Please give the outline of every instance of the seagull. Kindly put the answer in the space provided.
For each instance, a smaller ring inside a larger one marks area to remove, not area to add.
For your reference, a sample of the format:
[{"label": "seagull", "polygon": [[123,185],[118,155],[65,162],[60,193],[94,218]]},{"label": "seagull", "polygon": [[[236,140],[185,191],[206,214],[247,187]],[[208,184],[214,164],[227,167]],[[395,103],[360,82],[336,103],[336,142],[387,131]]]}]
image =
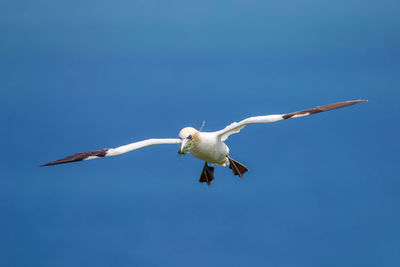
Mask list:
[{"label": "seagull", "polygon": [[367,101],[368,100],[353,100],[349,101],[339,102],[309,109],[283,114],[259,116],[250,117],[240,121],[232,123],[221,130],[212,132],[206,132],[200,131],[192,127],[185,127],[179,133],[179,138],[171,138],[155,139],[153,138],[129,144],[115,148],[106,148],[98,150],[78,153],[40,166],[42,167],[61,164],[78,161],[121,155],[131,151],[154,145],[169,144],[180,144],[179,155],[190,154],[199,159],[204,161],[204,166],[200,176],[199,182],[205,183],[209,186],[214,179],[214,167],[207,165],[212,164],[223,166],[229,165],[229,167],[232,171],[234,176],[238,176],[242,178],[243,174],[248,171],[247,167],[229,156],[229,149],[225,142],[231,134],[237,133],[247,125],[259,123],[271,123],[284,120],[306,116],[313,114],[336,109]]}]

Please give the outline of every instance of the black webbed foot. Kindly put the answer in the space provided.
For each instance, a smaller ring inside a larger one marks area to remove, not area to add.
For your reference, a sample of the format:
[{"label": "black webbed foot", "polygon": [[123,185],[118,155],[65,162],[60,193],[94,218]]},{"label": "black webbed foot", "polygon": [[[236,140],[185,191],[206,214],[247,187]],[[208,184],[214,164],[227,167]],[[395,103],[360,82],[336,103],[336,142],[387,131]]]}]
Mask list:
[{"label": "black webbed foot", "polygon": [[205,182],[210,186],[211,181],[215,180],[214,179],[214,167],[208,166],[207,162],[205,162],[201,175],[199,181],[201,183]]},{"label": "black webbed foot", "polygon": [[234,175],[236,176],[236,175],[242,178],[243,174],[248,171],[248,168],[242,164],[234,160],[228,156],[229,164],[229,168],[232,169]]}]

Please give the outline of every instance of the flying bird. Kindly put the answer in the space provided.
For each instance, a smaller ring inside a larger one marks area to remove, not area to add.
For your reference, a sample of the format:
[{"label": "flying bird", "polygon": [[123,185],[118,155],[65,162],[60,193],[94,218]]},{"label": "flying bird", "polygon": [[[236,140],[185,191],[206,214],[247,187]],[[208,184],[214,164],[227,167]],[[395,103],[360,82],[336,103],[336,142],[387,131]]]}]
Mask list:
[{"label": "flying bird", "polygon": [[185,127],[179,133],[179,138],[149,139],[129,144],[115,148],[106,148],[94,151],[82,152],[42,165],[43,166],[48,166],[78,161],[121,155],[134,150],[154,145],[167,144],[180,144],[180,148],[178,154],[184,155],[189,154],[199,159],[204,161],[204,166],[200,176],[199,182],[210,184],[214,179],[214,167],[207,164],[214,164],[224,166],[228,165],[235,176],[242,177],[244,173],[248,171],[248,168],[239,162],[233,159],[229,155],[229,149],[225,142],[231,134],[237,133],[247,125],[259,123],[271,123],[292,118],[296,118],[344,107],[366,101],[368,100],[351,100],[317,107],[300,111],[283,114],[250,117],[238,122],[234,122],[221,130],[213,132],[203,132],[191,127]]}]

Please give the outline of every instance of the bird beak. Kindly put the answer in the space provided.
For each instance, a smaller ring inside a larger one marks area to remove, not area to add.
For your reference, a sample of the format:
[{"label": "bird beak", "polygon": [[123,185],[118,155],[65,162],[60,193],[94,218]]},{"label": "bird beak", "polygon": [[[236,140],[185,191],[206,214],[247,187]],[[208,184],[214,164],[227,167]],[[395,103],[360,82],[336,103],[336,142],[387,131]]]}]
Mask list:
[{"label": "bird beak", "polygon": [[188,141],[188,139],[183,139],[181,144],[180,151],[179,149],[178,154],[186,154],[185,147]]}]

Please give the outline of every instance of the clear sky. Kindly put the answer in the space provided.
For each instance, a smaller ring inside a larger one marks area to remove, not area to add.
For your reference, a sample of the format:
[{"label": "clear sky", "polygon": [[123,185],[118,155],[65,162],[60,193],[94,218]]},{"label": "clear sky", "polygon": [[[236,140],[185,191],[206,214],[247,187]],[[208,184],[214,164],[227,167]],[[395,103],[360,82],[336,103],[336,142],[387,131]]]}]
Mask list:
[{"label": "clear sky", "polygon": [[[399,178],[400,54],[400,2],[388,0],[217,1],[89,0],[6,1],[0,2],[0,118],[1,122],[0,185],[0,266],[7,266],[373,266],[400,266],[400,182]],[[205,131],[218,130],[230,123],[250,116],[289,112],[351,99],[369,99],[369,102],[312,116],[265,125],[249,126],[228,140],[232,157],[250,168],[242,180],[233,176],[229,168],[217,167],[211,188],[197,182],[204,163],[190,156],[177,158],[178,145],[168,145],[148,148],[117,157],[43,168],[38,165],[78,152],[118,146],[151,137],[176,137],[180,129],[186,126],[199,127],[206,120]]]}]

